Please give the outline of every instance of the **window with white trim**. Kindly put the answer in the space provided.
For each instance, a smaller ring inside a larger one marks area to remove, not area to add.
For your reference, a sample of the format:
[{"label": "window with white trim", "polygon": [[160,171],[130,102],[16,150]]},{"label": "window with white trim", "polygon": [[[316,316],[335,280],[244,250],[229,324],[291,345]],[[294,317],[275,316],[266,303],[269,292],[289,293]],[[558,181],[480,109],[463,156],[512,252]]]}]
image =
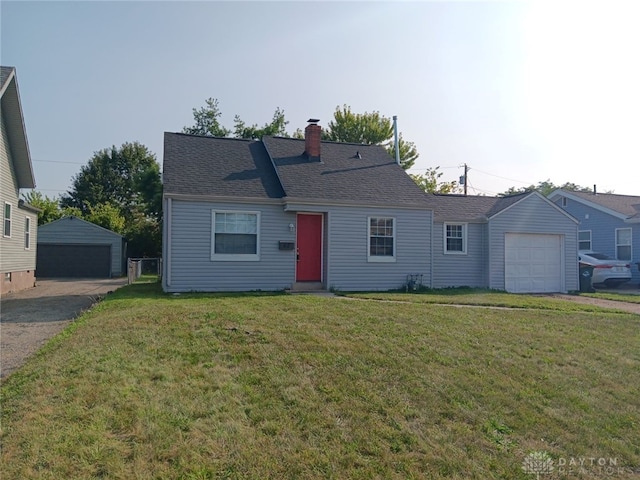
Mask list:
[{"label": "window with white trim", "polygon": [[616,229],[615,233],[616,245],[616,258],[619,260],[631,260],[632,256],[632,228],[622,228],[620,229]]},{"label": "window with white trim", "polygon": [[30,250],[30,232],[31,218],[29,217],[25,217],[25,230],[24,228],[25,236],[25,243],[24,248],[28,250],[29,248]]},{"label": "window with white trim", "polygon": [[395,261],[395,219],[392,217],[368,217],[368,261],[373,262],[390,262]]},{"label": "window with white trim", "polygon": [[11,223],[12,205],[9,203],[5,203],[4,210],[4,218],[3,235],[6,237],[11,237]]},{"label": "window with white trim", "polygon": [[231,211],[212,211],[212,246],[211,259],[218,261],[259,261],[259,228],[260,216],[259,212]]},{"label": "window with white trim", "polygon": [[444,223],[444,254],[466,254],[467,250],[467,237],[466,233],[468,225],[464,224]]},{"label": "window with white trim", "polygon": [[585,231],[579,231],[578,234],[579,250],[592,250],[592,239],[591,235],[592,233],[590,229]]}]

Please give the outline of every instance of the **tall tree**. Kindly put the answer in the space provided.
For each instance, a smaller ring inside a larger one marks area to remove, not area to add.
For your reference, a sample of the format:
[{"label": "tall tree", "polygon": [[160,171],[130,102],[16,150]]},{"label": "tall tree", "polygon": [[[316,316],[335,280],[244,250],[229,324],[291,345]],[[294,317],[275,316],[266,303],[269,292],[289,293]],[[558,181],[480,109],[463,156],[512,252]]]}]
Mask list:
[{"label": "tall tree", "polygon": [[140,143],[124,143],[120,148],[112,147],[97,152],[73,179],[72,190],[61,198],[61,207],[75,207],[81,211],[83,218],[97,218],[116,227],[119,225],[118,215],[122,217],[125,223],[122,232],[128,238],[130,252],[136,256],[158,256],[161,250],[160,241],[150,242],[138,234],[149,229],[140,229],[139,222],[148,223],[154,227],[150,230],[158,228],[161,217],[161,205],[162,186],[160,176],[160,168],[153,153]]},{"label": "tall tree", "polygon": [[[350,106],[345,105],[336,107],[333,120],[328,123],[327,128],[323,133],[323,139],[332,141],[381,145],[385,147],[391,156],[395,158],[394,130],[392,120],[376,111],[361,113],[353,113]],[[419,155],[414,144],[404,140],[400,134],[398,142],[400,157],[400,164],[405,170],[412,167]]]},{"label": "tall tree", "polygon": [[89,206],[89,212],[84,217],[85,220],[117,233],[121,234],[125,234],[126,220],[117,207],[108,203],[102,203],[104,204],[92,205]]},{"label": "tall tree", "polygon": [[42,194],[41,192],[34,190],[24,194],[23,197],[26,202],[40,210],[38,214],[38,225],[42,225],[61,218],[62,214],[58,198],[50,198]]},{"label": "tall tree", "polygon": [[[402,134],[399,134],[398,139],[400,165],[406,170],[412,168],[419,155],[413,142],[406,141],[402,138]],[[386,148],[388,153],[394,158],[396,158],[395,146],[395,142],[390,142]]]},{"label": "tall tree", "polygon": [[392,138],[394,133],[392,123],[390,119],[381,115],[376,111],[370,113],[366,112],[362,114],[352,112],[350,106],[344,105],[342,108],[336,107],[334,114],[334,119],[329,122],[325,134],[325,138],[330,141],[380,145],[388,143]]},{"label": "tall tree", "polygon": [[184,126],[183,133],[208,136],[227,137],[232,135],[236,138],[257,139],[261,138],[266,135],[281,136],[289,137],[286,128],[288,121],[286,121],[284,111],[278,107],[275,111],[271,121],[260,127],[256,124],[248,125],[241,119],[239,115],[235,115],[234,120],[234,129],[231,130],[221,125],[220,120],[221,113],[218,100],[214,98],[210,98],[205,101],[205,105],[199,109],[193,108],[194,126]]},{"label": "tall tree", "polygon": [[456,181],[444,182],[440,181],[440,178],[443,174],[439,171],[439,167],[435,167],[431,168],[428,168],[424,174],[410,174],[411,177],[419,187],[428,193],[432,193],[447,194],[458,193],[459,187]]},{"label": "tall tree", "polygon": [[285,120],[284,111],[278,107],[276,110],[270,123],[266,123],[261,129],[255,124],[248,127],[242,119],[237,115],[234,117],[234,136],[238,138],[255,139],[259,139],[266,135],[273,136],[277,136],[290,137],[286,130],[286,127],[289,122]]},{"label": "tall tree", "polygon": [[183,129],[183,133],[198,135],[214,136],[219,137],[226,137],[230,135],[231,131],[220,124],[219,118],[221,114],[218,100],[214,98],[208,98],[205,102],[205,106],[199,109],[193,108],[193,113],[195,124],[190,127],[185,126]]}]

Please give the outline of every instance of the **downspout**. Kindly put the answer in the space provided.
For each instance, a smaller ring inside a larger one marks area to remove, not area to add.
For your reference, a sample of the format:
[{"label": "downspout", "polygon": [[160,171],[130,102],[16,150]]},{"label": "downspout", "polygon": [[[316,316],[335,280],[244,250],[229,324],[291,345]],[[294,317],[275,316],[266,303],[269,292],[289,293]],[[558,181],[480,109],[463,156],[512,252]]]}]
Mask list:
[{"label": "downspout", "polygon": [[400,155],[399,151],[398,134],[397,119],[397,115],[394,115],[393,118],[394,139],[395,149],[395,156],[396,162],[399,166],[400,164]]}]

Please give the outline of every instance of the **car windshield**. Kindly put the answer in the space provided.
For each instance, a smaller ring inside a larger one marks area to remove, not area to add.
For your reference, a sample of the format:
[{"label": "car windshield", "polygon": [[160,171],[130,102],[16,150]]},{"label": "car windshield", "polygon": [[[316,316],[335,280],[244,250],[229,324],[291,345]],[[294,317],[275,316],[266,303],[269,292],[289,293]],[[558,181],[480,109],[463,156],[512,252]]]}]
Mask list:
[{"label": "car windshield", "polygon": [[589,254],[584,254],[599,260],[613,260],[613,258],[605,254],[599,253],[587,253]]}]

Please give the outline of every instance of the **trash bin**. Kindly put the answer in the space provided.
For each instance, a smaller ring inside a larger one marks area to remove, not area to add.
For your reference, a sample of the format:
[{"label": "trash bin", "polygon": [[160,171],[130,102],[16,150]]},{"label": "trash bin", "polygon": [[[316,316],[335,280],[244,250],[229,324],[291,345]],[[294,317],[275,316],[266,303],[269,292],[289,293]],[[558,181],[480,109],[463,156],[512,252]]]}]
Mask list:
[{"label": "trash bin", "polygon": [[580,288],[580,292],[593,292],[595,291],[592,286],[592,279],[594,267],[589,265],[583,264],[579,264]]}]

